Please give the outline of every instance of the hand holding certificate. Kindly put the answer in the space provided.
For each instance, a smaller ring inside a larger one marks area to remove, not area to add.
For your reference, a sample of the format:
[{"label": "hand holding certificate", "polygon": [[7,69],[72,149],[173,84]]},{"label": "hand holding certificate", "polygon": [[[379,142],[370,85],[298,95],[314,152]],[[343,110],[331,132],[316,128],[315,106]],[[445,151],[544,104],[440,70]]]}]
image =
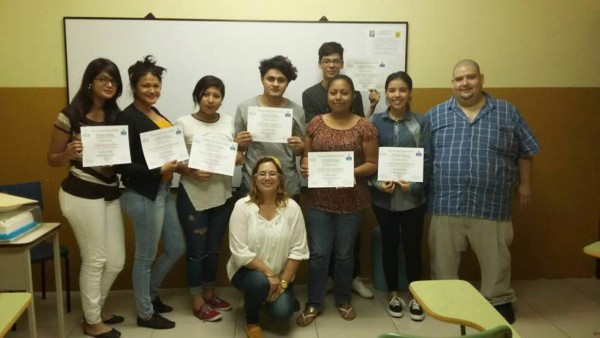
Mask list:
[{"label": "hand holding certificate", "polygon": [[104,166],[129,163],[131,162],[129,146],[128,126],[124,125],[117,125],[113,126],[81,126],[81,138],[84,149],[82,159],[83,167]]},{"label": "hand holding certificate", "polygon": [[189,158],[182,131],[180,127],[176,126],[176,127],[165,128],[142,133],[140,133],[140,137],[143,151],[149,170],[163,166],[164,163],[175,160],[178,161],[183,161]]},{"label": "hand holding certificate", "polygon": [[247,129],[252,135],[252,141],[257,142],[287,143],[287,139],[292,135],[293,115],[292,109],[282,108],[254,107],[248,107],[248,118]]},{"label": "hand holding certificate", "polygon": [[378,181],[396,181],[423,182],[423,170],[424,152],[423,148],[391,147],[379,147],[378,170]]},{"label": "hand holding certificate", "polygon": [[233,142],[225,141],[222,139],[215,139],[207,136],[196,134],[194,137],[190,153],[190,157],[188,167],[198,169],[229,176],[233,176],[234,172],[237,152],[237,143]]},{"label": "hand holding certificate", "polygon": [[308,188],[330,188],[353,187],[355,182],[354,173],[354,153],[351,151],[344,151],[340,152],[308,152]]}]

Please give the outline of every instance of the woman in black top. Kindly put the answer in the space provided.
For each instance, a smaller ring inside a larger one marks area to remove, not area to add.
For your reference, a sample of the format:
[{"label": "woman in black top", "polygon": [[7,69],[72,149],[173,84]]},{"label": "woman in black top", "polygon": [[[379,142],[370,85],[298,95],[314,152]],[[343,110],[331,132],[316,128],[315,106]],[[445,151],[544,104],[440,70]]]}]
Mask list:
[{"label": "woman in black top", "polygon": [[[158,296],[158,290],[163,280],[185,250],[184,237],[179,223],[174,200],[170,190],[172,177],[178,166],[176,161],[167,162],[162,167],[149,170],[144,156],[140,138],[141,133],[173,126],[154,106],[160,96],[164,68],[157,66],[151,56],[146,56],[143,60],[137,62],[128,69],[131,88],[134,96],[134,102],[126,108],[117,120],[117,124],[128,125],[131,156],[131,163],[117,166],[117,170],[122,176],[122,181],[126,188],[121,198],[124,209],[131,219],[134,226],[135,238],[135,253],[133,269],[133,288],[138,312],[137,325],[157,329],[169,329],[174,327],[175,323],[158,314],[172,311],[171,307],[163,304]],[[164,249],[160,256],[155,260],[158,249],[158,242],[162,239]]]}]

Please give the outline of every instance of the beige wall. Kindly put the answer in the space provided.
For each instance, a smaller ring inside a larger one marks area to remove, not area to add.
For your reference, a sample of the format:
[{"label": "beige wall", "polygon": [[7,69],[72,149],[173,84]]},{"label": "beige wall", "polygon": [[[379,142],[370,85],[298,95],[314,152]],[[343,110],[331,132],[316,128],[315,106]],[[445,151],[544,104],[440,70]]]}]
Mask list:
[{"label": "beige wall", "polygon": [[160,18],[260,20],[288,20],[315,21],[325,14],[331,21],[407,21],[409,26],[408,69],[420,88],[447,87],[450,75],[450,69],[457,60],[468,57],[478,60],[487,76],[488,87],[600,87],[600,59],[597,52],[597,46],[600,39],[600,0],[573,0],[568,2],[557,0],[379,0],[304,0],[300,1],[264,0],[241,1],[225,0],[218,1],[194,0],[175,1],[155,0],[102,1],[94,0],[0,0],[0,70],[0,87],[66,87],[62,17],[67,16],[104,17],[143,17],[149,12]]},{"label": "beige wall", "polygon": [[[67,104],[62,23],[63,16],[112,17],[142,17],[151,11],[156,17],[170,18],[268,20],[317,20],[324,15],[333,21],[408,21],[409,27],[408,70],[416,82],[412,105],[416,111],[423,112],[451,95],[449,81],[452,66],[457,60],[468,57],[479,61],[486,76],[486,86],[492,94],[507,99],[518,106],[541,143],[542,153],[534,159],[533,202],[525,208],[516,206],[514,215],[515,239],[513,247],[513,278],[556,278],[593,276],[594,260],[582,254],[582,246],[598,239],[600,195],[600,158],[598,148],[600,141],[600,59],[598,52],[600,37],[600,1],[514,0],[436,0],[376,0],[230,1],[180,1],[0,0],[0,110],[2,125],[0,132],[0,185],[40,179],[43,184],[46,220],[59,220],[65,224],[60,233],[62,243],[70,248],[72,267],[71,281],[76,285],[80,262],[76,242],[58,207],[57,190],[68,168],[48,168],[45,158],[53,122],[58,111]],[[371,272],[369,231],[375,223],[370,213],[363,225],[362,275],[369,277]],[[182,260],[169,275],[166,286],[185,287],[184,269]],[[115,288],[130,288],[132,258],[128,259]],[[462,269],[465,277],[478,278],[476,261],[470,255]],[[128,222],[126,228],[127,256],[133,258],[133,235]],[[225,283],[224,266],[228,254],[225,246],[220,262],[219,283]],[[305,279],[305,264],[299,278]]]}]

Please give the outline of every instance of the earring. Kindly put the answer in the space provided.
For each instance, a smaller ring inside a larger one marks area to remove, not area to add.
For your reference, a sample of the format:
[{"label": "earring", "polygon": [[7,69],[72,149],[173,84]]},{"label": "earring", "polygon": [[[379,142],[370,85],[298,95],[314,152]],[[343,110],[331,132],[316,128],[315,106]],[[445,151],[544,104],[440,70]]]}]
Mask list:
[{"label": "earring", "polygon": [[88,90],[91,90],[92,87],[91,82],[88,86]]}]

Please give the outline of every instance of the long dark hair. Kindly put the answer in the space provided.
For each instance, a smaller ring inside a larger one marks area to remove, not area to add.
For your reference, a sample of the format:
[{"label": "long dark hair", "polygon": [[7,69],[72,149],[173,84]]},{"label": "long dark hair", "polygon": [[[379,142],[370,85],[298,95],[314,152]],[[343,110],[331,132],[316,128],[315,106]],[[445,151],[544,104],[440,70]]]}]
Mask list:
[{"label": "long dark hair", "polygon": [[119,69],[115,63],[105,58],[99,58],[90,62],[86,68],[83,75],[80,87],[78,91],[69,105],[63,109],[63,113],[69,117],[72,130],[78,133],[80,132],[80,122],[85,120],[85,115],[90,112],[93,106],[94,100],[91,89],[91,85],[95,78],[103,71],[109,74],[116,83],[116,92],[114,96],[104,102],[103,109],[105,113],[105,124],[112,124],[120,110],[116,101],[121,96],[123,87]]},{"label": "long dark hair", "polygon": [[[385,92],[386,90],[386,93],[390,83],[395,80],[400,80],[406,83],[406,84],[408,88],[409,92],[412,92],[413,87],[413,83],[412,79],[406,72],[402,71],[396,71],[398,72],[391,73],[387,78],[385,82]],[[406,106],[408,111],[410,111],[410,102],[407,102]],[[388,105],[388,111],[389,109],[389,103]]]}]

